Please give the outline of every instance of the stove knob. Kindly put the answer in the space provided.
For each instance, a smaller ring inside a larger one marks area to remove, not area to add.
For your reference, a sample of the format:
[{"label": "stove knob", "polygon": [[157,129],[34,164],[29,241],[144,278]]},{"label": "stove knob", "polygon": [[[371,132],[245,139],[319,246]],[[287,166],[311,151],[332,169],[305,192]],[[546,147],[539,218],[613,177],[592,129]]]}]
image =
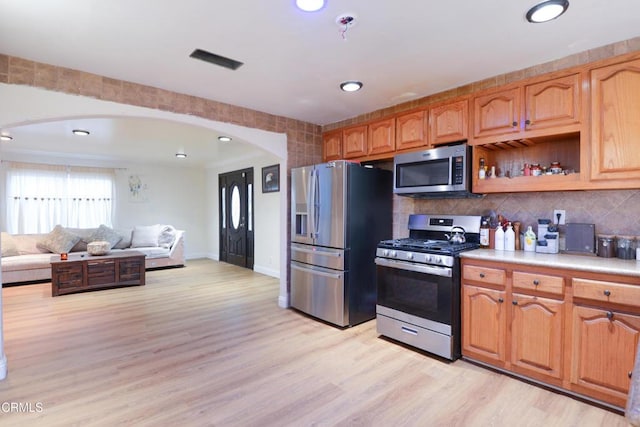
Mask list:
[{"label": "stove knob", "polygon": [[397,257],[397,253],[394,249],[393,252],[392,250],[390,254],[393,258]]},{"label": "stove knob", "polygon": [[384,249],[383,252],[383,256],[389,256],[389,251],[388,249]]},{"label": "stove knob", "polygon": [[407,253],[407,259],[411,260],[415,258],[414,257],[413,253]]},{"label": "stove knob", "polygon": [[428,262],[433,262],[433,256],[431,255],[425,255],[425,261]]},{"label": "stove knob", "polygon": [[442,263],[442,259],[439,257],[433,257],[435,258],[434,261],[435,263],[440,264]]}]

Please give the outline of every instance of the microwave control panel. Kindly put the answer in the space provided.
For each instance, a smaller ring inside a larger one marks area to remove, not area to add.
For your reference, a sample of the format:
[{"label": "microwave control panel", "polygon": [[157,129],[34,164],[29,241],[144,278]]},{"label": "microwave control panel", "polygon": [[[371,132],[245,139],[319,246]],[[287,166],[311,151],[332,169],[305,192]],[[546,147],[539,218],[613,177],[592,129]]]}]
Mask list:
[{"label": "microwave control panel", "polygon": [[452,159],[454,164],[453,171],[452,184],[456,185],[460,185],[464,184],[464,156],[457,156]]}]

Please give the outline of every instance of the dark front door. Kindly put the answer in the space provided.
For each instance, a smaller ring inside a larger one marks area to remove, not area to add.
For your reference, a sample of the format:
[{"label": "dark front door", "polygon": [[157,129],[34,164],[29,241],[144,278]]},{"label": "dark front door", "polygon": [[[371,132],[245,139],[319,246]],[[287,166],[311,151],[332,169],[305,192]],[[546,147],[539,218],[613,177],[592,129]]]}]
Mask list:
[{"label": "dark front door", "polygon": [[222,261],[252,269],[254,264],[253,211],[253,168],[219,174],[220,259]]}]

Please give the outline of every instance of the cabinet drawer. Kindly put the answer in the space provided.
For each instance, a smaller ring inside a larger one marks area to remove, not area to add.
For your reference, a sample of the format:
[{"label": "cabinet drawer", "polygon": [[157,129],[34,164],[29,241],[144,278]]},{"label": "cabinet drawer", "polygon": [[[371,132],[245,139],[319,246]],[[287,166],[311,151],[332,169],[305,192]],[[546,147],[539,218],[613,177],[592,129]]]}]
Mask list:
[{"label": "cabinet drawer", "polygon": [[470,280],[483,283],[487,283],[499,285],[504,285],[506,281],[506,274],[505,270],[471,265],[465,265],[463,268],[463,279]]},{"label": "cabinet drawer", "polygon": [[513,287],[528,290],[533,290],[561,295],[564,293],[564,278],[556,276],[543,275],[534,273],[517,272],[513,271]]},{"label": "cabinet drawer", "polygon": [[630,285],[618,283],[602,281],[575,278],[572,280],[573,288],[573,293],[574,297],[589,299],[598,301],[615,303],[640,307],[640,286]]},{"label": "cabinet drawer", "polygon": [[101,261],[97,262],[87,262],[87,284],[91,286],[111,284],[116,282],[115,267],[115,261]]}]

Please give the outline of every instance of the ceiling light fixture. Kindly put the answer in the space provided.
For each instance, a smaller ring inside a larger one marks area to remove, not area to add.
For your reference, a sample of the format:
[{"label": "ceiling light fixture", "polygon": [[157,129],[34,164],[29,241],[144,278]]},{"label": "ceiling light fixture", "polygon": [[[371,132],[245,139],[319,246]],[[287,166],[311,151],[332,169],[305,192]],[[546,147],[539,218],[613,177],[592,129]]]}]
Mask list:
[{"label": "ceiling light fixture", "polygon": [[227,136],[219,136],[218,139],[219,141],[224,142],[228,142],[232,141],[232,138]]},{"label": "ceiling light fixture", "polygon": [[14,139],[9,135],[2,134],[1,136],[0,134],[0,140],[5,141],[10,141]]},{"label": "ceiling light fixture", "polygon": [[555,19],[564,13],[569,7],[569,0],[546,0],[534,6],[527,12],[526,17],[527,21],[534,23],[543,23]]},{"label": "ceiling light fixture", "polygon": [[75,129],[71,132],[75,135],[86,136],[90,135],[90,132],[86,130],[80,129]]},{"label": "ceiling light fixture", "polygon": [[296,0],[296,6],[301,10],[307,12],[315,12],[321,10],[325,5],[325,0]]},{"label": "ceiling light fixture", "polygon": [[361,89],[363,85],[363,83],[358,81],[345,81],[340,84],[340,89],[346,92],[353,92],[357,91]]},{"label": "ceiling light fixture", "polygon": [[178,158],[183,159],[187,157],[187,154],[183,153],[177,153],[175,154],[176,158]]}]

